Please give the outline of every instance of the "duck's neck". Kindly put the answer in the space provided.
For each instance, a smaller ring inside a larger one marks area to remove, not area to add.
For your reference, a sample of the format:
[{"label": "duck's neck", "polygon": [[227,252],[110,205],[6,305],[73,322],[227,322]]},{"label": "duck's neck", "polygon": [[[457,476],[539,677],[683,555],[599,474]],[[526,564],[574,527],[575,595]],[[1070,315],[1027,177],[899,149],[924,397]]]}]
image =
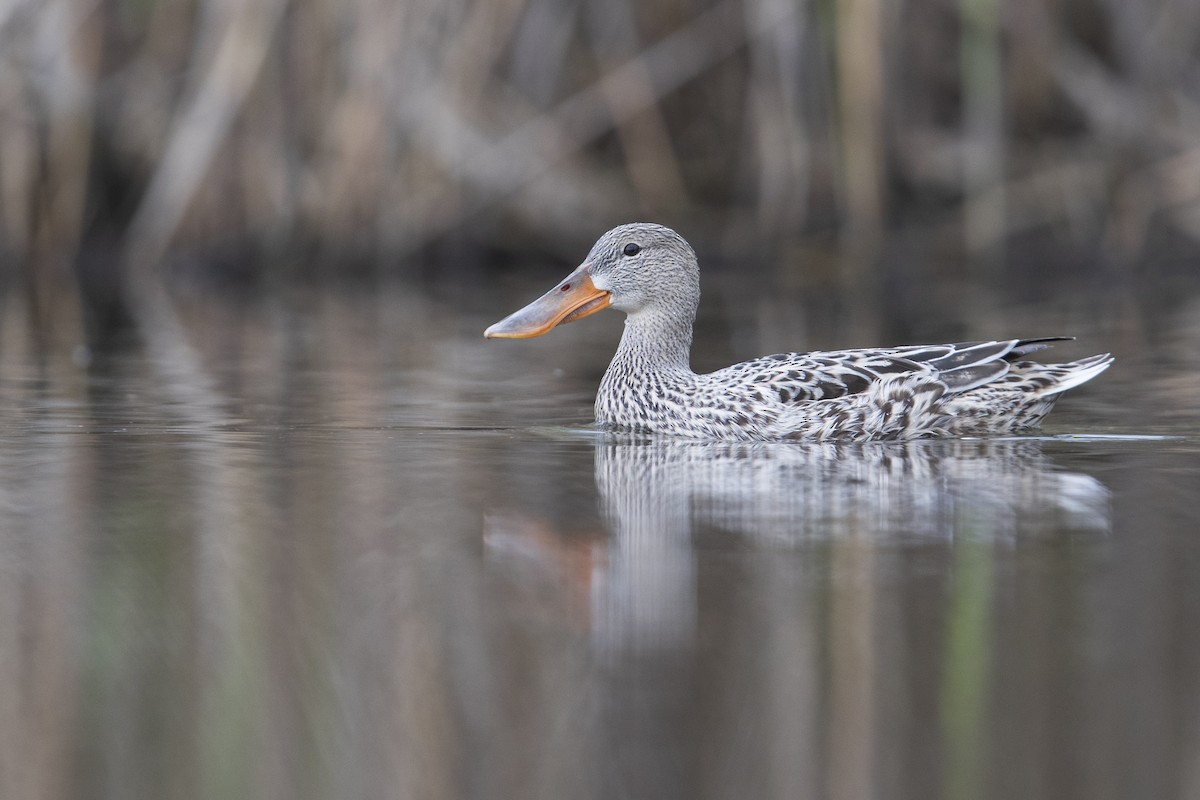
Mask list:
[{"label": "duck's neck", "polygon": [[609,369],[609,373],[619,372],[626,377],[636,380],[642,377],[661,376],[689,376],[693,374],[690,367],[690,353],[693,331],[692,315],[672,315],[651,309],[645,309],[628,315],[621,341]]},{"label": "duck's neck", "polygon": [[628,315],[621,342],[597,392],[595,411],[597,421],[603,425],[647,431],[660,430],[669,420],[669,414],[694,388],[696,377],[689,365],[693,315],[669,315],[657,311],[644,309]]}]

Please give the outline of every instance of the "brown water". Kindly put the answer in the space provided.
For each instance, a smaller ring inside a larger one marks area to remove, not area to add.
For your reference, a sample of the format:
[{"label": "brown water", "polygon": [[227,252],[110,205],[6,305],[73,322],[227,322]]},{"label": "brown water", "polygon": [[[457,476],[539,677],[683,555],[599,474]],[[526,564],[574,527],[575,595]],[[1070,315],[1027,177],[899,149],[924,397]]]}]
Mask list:
[{"label": "brown water", "polygon": [[[736,445],[605,439],[588,427],[592,394],[620,320],[590,320],[533,343],[484,343],[479,332],[513,304],[477,318],[400,292],[374,298],[319,297],[288,307],[199,303],[184,315],[190,350],[137,349],[81,367],[10,334],[0,339],[0,790],[2,798],[674,798],[1200,798],[1200,303],[1181,303],[1171,314],[1048,326],[1061,309],[1014,310],[1013,333],[1078,333],[1084,341],[1059,349],[1065,358],[1114,349],[1118,365],[1062,402],[1041,438],[858,446]],[[741,357],[739,327],[734,321],[700,330],[706,358]],[[751,335],[780,350],[774,330]],[[984,322],[964,337],[999,335]]]}]

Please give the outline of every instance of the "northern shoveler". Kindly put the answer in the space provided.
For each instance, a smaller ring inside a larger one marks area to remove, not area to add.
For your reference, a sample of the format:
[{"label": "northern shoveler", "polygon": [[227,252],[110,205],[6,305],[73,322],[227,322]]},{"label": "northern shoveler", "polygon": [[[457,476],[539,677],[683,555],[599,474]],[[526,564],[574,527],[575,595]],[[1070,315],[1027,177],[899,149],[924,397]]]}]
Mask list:
[{"label": "northern shoveler", "polygon": [[1039,424],[1061,393],[1094,378],[1113,362],[1107,353],[1067,363],[1044,365],[1023,358],[1065,337],[776,354],[737,364],[708,374],[695,374],[688,363],[700,291],[698,261],[690,245],[675,231],[657,224],[635,223],[617,227],[600,237],[583,263],[544,296],[485,330],[487,338],[529,338],[611,307],[627,313],[627,321],[618,349],[600,384],[595,404],[596,421],[602,428],[703,439],[748,440],[876,440],[1013,433]]}]

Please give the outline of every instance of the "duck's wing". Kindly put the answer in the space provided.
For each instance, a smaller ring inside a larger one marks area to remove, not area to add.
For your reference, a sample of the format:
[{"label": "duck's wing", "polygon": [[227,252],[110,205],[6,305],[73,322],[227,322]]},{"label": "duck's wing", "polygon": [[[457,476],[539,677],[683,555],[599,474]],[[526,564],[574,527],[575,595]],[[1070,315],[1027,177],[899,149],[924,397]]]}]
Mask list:
[{"label": "duck's wing", "polygon": [[891,376],[906,376],[916,383],[937,382],[949,393],[963,392],[1002,378],[1009,372],[1012,361],[1071,337],[976,342],[900,347],[776,354],[741,363],[713,373],[712,377],[728,385],[742,385],[749,391],[785,403],[829,399],[866,392],[875,384]]}]

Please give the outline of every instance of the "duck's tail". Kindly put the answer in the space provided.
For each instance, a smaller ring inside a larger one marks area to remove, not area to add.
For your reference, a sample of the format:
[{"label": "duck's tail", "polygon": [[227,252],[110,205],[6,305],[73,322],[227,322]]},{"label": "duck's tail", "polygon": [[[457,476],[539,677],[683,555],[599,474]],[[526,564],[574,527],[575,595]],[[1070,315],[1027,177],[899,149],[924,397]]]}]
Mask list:
[{"label": "duck's tail", "polygon": [[1103,372],[1115,361],[1110,353],[1104,353],[1067,363],[1046,365],[1039,370],[1039,378],[1046,380],[1046,385],[1036,390],[1037,395],[1049,398],[1087,382]]}]

